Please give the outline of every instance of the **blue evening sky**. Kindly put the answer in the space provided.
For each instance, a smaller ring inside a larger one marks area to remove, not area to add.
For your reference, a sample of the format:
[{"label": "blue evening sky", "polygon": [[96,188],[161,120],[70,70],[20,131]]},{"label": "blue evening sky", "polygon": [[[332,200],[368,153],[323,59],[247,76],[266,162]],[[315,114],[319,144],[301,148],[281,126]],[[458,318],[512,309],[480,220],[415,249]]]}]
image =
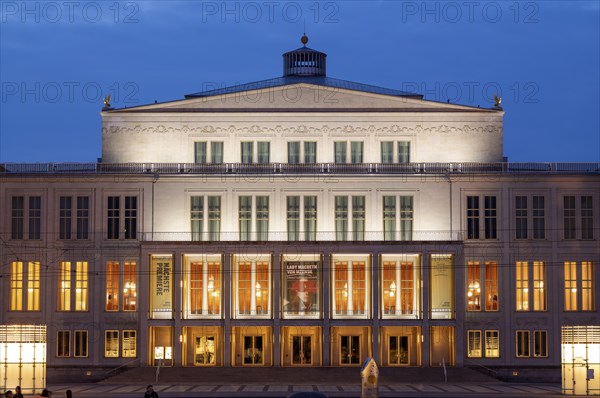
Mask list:
[{"label": "blue evening sky", "polygon": [[101,118],[102,97],[111,92],[115,108],[178,99],[186,94],[217,87],[281,76],[281,53],[300,47],[300,39],[305,23],[310,47],[328,53],[328,76],[425,94],[425,98],[490,108],[494,93],[500,91],[506,113],[504,121],[505,156],[511,161],[600,161],[600,2],[596,1],[301,1],[62,1],[0,1],[0,162],[93,162],[101,155]]}]

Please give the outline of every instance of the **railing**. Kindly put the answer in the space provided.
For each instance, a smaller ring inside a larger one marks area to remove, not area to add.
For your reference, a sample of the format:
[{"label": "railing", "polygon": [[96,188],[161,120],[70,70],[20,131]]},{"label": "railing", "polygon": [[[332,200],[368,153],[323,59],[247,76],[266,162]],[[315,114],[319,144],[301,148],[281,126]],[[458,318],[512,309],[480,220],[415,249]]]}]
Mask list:
[{"label": "railing", "polygon": [[334,231],[319,231],[314,233],[314,238],[307,237],[303,233],[299,233],[297,237],[290,239],[286,231],[270,231],[266,233],[267,240],[262,240],[258,238],[259,234],[256,232],[250,233],[250,239],[240,239],[240,234],[238,231],[230,232],[222,231],[218,233],[218,240],[210,239],[215,237],[213,233],[205,232],[201,233],[181,232],[146,232],[142,234],[143,241],[173,241],[196,242],[263,242],[267,243],[272,242],[343,242],[349,243],[370,242],[380,242],[394,244],[405,244],[409,245],[414,242],[429,241],[464,241],[464,233],[459,231],[413,231],[410,239],[402,240],[398,233],[393,240],[385,240],[383,231],[365,231],[356,239],[350,231],[346,235],[346,239],[338,239],[338,234]]},{"label": "railing", "polygon": [[267,164],[250,164],[234,163],[212,164],[177,163],[0,163],[0,174],[53,174],[57,175],[117,174],[202,175],[318,175],[328,174],[351,175],[368,175],[407,174],[411,175],[428,174],[440,175],[457,174],[514,174],[518,173],[537,174],[600,174],[600,163],[481,163],[459,162],[440,163],[430,162],[418,162],[414,163],[394,164],[371,163],[349,164],[324,163],[306,164],[271,163]]},{"label": "railing", "polygon": [[111,369],[105,372],[106,377],[107,377],[113,373],[123,368],[140,360],[140,358],[136,358],[122,364],[117,367]]}]

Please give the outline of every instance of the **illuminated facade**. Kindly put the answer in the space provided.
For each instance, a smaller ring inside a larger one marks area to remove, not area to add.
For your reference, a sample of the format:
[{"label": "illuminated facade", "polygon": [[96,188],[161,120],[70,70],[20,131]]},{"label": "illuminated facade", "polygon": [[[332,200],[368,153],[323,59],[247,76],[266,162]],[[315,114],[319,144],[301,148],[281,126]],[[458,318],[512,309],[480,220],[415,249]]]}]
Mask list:
[{"label": "illuminated facade", "polygon": [[600,179],[599,164],[507,163],[502,158],[503,111],[427,101],[422,96],[326,77],[324,54],[306,47],[284,54],[284,77],[188,95],[183,100],[123,109],[104,108],[102,162],[90,164],[0,164],[2,307],[0,324],[46,325],[48,377],[89,372],[94,375],[124,366],[358,366],[370,355],[382,366],[424,366],[561,367],[560,326],[598,324]]}]

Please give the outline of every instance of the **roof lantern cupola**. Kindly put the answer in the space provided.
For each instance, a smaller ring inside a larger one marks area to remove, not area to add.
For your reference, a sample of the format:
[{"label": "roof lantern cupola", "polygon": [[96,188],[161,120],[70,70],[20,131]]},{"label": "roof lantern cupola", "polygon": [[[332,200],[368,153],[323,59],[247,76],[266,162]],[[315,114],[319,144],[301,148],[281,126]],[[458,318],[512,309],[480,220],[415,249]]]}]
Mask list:
[{"label": "roof lantern cupola", "polygon": [[283,70],[284,76],[326,76],[326,54],[307,47],[308,38],[305,33],[301,39],[303,46],[295,50],[283,54]]}]

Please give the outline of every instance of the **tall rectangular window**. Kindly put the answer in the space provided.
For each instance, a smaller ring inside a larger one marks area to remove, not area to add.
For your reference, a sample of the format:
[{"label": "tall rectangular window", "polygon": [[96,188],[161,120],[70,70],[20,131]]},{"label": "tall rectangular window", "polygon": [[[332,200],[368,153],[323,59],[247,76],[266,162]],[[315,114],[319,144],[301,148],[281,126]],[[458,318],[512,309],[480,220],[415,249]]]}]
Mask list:
[{"label": "tall rectangular window", "polygon": [[124,263],[123,282],[124,286],[123,295],[123,311],[135,311],[137,307],[136,305],[137,301],[137,263],[134,261],[126,261]]},{"label": "tall rectangular window", "polygon": [[500,357],[499,336],[499,331],[495,330],[485,330],[485,356],[488,358],[496,358]]},{"label": "tall rectangular window", "polygon": [[527,212],[527,196],[515,196],[515,203],[516,221],[515,225],[516,229],[516,239],[527,239],[527,235],[528,229],[527,221],[528,217]]},{"label": "tall rectangular window", "polygon": [[252,142],[241,142],[241,163],[246,164],[250,164],[254,162],[253,157],[254,147],[254,143]]},{"label": "tall rectangular window", "polygon": [[523,358],[530,357],[530,332],[527,330],[518,330],[516,333],[516,357]]},{"label": "tall rectangular window", "polygon": [[211,163],[215,164],[219,164],[223,163],[223,149],[224,143],[222,142],[211,142]]},{"label": "tall rectangular window", "polygon": [[[77,311],[88,311],[88,263],[84,261],[76,261],[74,269],[72,267],[73,263],[69,262],[59,262],[60,269],[59,273],[60,277],[59,284],[59,296],[58,305],[60,311],[69,311],[73,308]],[[74,292],[75,305],[72,307],[71,299]],[[73,293],[72,284],[74,281],[75,288]]]},{"label": "tall rectangular window", "polygon": [[534,351],[533,356],[540,358],[548,356],[548,344],[547,331],[543,330],[534,330]]},{"label": "tall rectangular window", "polygon": [[390,164],[394,162],[394,142],[392,141],[389,141],[385,142],[381,142],[381,163],[386,164]]},{"label": "tall rectangular window", "polygon": [[412,240],[413,228],[413,196],[400,196],[400,240]]},{"label": "tall rectangular window", "polygon": [[497,213],[496,196],[484,196],[485,214],[485,239],[497,239]]},{"label": "tall rectangular window", "polygon": [[499,306],[498,289],[498,267],[497,262],[493,261],[485,261],[485,311],[497,311]]},{"label": "tall rectangular window", "polygon": [[481,311],[481,287],[480,282],[481,278],[480,271],[480,263],[476,261],[469,261],[467,264],[468,273],[467,271],[467,309],[470,311]]},{"label": "tall rectangular window", "polygon": [[252,232],[252,196],[239,196],[239,239],[242,241],[250,241]]},{"label": "tall rectangular window", "polygon": [[401,163],[410,163],[410,142],[406,141],[401,141],[399,142],[398,143],[398,162]]},{"label": "tall rectangular window", "polygon": [[11,302],[10,309],[13,311],[22,311],[23,307],[23,299],[24,279],[23,262],[17,261],[11,263],[11,277],[10,281],[11,295]]},{"label": "tall rectangular window", "polygon": [[76,330],[74,333],[74,357],[88,357],[88,330]]},{"label": "tall rectangular window", "polygon": [[383,216],[384,238],[387,241],[396,240],[396,196],[383,196]]},{"label": "tall rectangular window", "polygon": [[288,241],[298,241],[300,238],[300,196],[287,196],[287,237]]},{"label": "tall rectangular window", "polygon": [[348,196],[335,196],[335,223],[336,241],[344,241],[348,239]]},{"label": "tall rectangular window", "polygon": [[60,262],[59,265],[60,268],[59,273],[60,277],[59,282],[59,295],[58,304],[59,310],[64,311],[71,311],[71,262]]},{"label": "tall rectangular window", "polygon": [[351,142],[351,163],[356,164],[363,163],[363,142]]},{"label": "tall rectangular window", "polygon": [[317,162],[316,158],[317,150],[317,142],[304,142],[304,163],[311,164],[313,164]]},{"label": "tall rectangular window", "polygon": [[216,256],[210,257],[185,257],[184,291],[184,306],[186,318],[197,318],[203,316],[214,316],[221,314],[221,262],[220,258]]},{"label": "tall rectangular window", "polygon": [[236,271],[234,276],[236,284],[235,311],[236,317],[243,316],[262,316],[270,314],[270,290],[271,282],[269,261],[240,261],[236,257]]},{"label": "tall rectangular window", "polygon": [[467,264],[467,309],[470,311],[479,311],[483,308],[487,311],[496,311],[499,309],[498,286],[498,273],[496,261],[484,261],[482,270],[480,261],[469,261]]},{"label": "tall rectangular window", "polygon": [[545,263],[542,261],[533,261],[533,311],[546,311],[546,292],[545,267]]},{"label": "tall rectangular window", "polygon": [[120,196],[108,196],[108,208],[107,239],[119,239],[120,237],[119,233],[120,213]]},{"label": "tall rectangular window", "polygon": [[199,241],[203,240],[204,214],[204,196],[192,196],[191,199],[190,217],[191,221],[191,235],[192,241]]},{"label": "tall rectangular window", "polygon": [[260,164],[266,164],[270,163],[270,142],[257,142],[257,162]]},{"label": "tall rectangular window", "polygon": [[580,198],[581,210],[581,238],[588,240],[594,239],[593,228],[593,203],[592,196],[583,196]]},{"label": "tall rectangular window", "polygon": [[136,358],[136,330],[123,330],[122,335],[122,357],[127,358]]},{"label": "tall rectangular window", "polygon": [[30,196],[29,199],[29,225],[28,238],[31,240],[36,240],[41,238],[41,196]]},{"label": "tall rectangular window", "polygon": [[198,164],[203,164],[207,163],[207,142],[195,142],[194,149],[194,153],[195,163]]},{"label": "tall rectangular window", "polygon": [[221,196],[208,196],[208,233],[210,241],[220,241],[221,223]]},{"label": "tall rectangular window", "polygon": [[267,241],[269,233],[269,196],[256,196],[256,222],[257,240],[262,241]]},{"label": "tall rectangular window", "polygon": [[362,316],[367,314],[367,306],[368,302],[367,295],[367,276],[366,261],[342,259],[339,257],[333,257],[333,297],[334,315],[343,317]]},{"label": "tall rectangular window", "polygon": [[566,311],[575,311],[578,309],[577,296],[577,262],[564,262],[564,305]]},{"label": "tall rectangular window", "polygon": [[56,357],[70,357],[70,330],[58,330],[57,332],[57,336]]},{"label": "tall rectangular window", "polygon": [[480,209],[478,196],[467,196],[467,239],[479,239],[479,213]]},{"label": "tall rectangular window", "polygon": [[563,201],[563,225],[564,239],[576,239],[576,205],[575,196],[564,196]]},{"label": "tall rectangular window", "polygon": [[304,196],[304,226],[305,240],[310,241],[316,241],[317,223],[317,196]]},{"label": "tall rectangular window", "polygon": [[528,261],[516,261],[516,278],[515,282],[516,292],[516,311],[529,311],[529,278]]},{"label": "tall rectangular window", "polygon": [[418,257],[386,255],[382,257],[382,281],[381,300],[383,307],[382,313],[386,318],[393,317],[404,317],[412,319],[421,318],[420,305],[420,294],[421,276],[420,271],[417,265],[419,260]]},{"label": "tall rectangular window", "polygon": [[545,196],[533,196],[532,200],[533,204],[532,210],[533,222],[533,239],[545,239]]},{"label": "tall rectangular window", "polygon": [[343,141],[339,142],[334,142],[334,162],[339,164],[340,163],[346,163],[347,161],[347,142]]},{"label": "tall rectangular window", "polygon": [[11,217],[11,239],[24,239],[24,196],[13,196],[11,202],[12,200]]},{"label": "tall rectangular window", "polygon": [[582,308],[580,308],[584,311],[594,311],[594,299],[593,276],[593,269],[591,261],[582,261],[581,264],[581,274]]},{"label": "tall rectangular window", "polygon": [[[119,311],[121,302],[123,303],[122,307],[123,311],[136,311],[137,294],[136,273],[136,267],[137,263],[134,261],[126,261],[122,263],[123,267],[121,268],[121,264],[117,261],[108,261],[106,264],[106,311]],[[123,287],[121,290],[121,274]]]},{"label": "tall rectangular window", "polygon": [[119,311],[119,263],[114,261],[108,261],[106,264],[106,311]]},{"label": "tall rectangular window", "polygon": [[61,196],[59,199],[59,207],[60,205],[59,214],[59,239],[71,239],[72,215],[72,198],[69,196]]},{"label": "tall rectangular window", "polygon": [[352,196],[352,230],[353,240],[357,241],[361,241],[365,239],[365,200],[365,196]]},{"label": "tall rectangular window", "polygon": [[302,144],[298,141],[294,141],[296,142],[289,142],[287,143],[288,155],[288,163],[291,164],[296,164],[300,163],[300,144]]},{"label": "tall rectangular window", "polygon": [[114,358],[119,357],[119,330],[105,330],[105,344],[104,357],[110,358]]},{"label": "tall rectangular window", "polygon": [[468,333],[468,357],[473,358],[478,358],[482,357],[482,338],[480,330],[468,330],[467,335]]},{"label": "tall rectangular window", "polygon": [[565,311],[591,311],[595,310],[594,299],[593,263],[590,261],[575,262],[567,260],[564,264],[564,291]]},{"label": "tall rectangular window", "polygon": [[75,311],[88,311],[88,263],[84,261],[76,261],[75,278]]},{"label": "tall rectangular window", "polygon": [[29,261],[28,264],[27,287],[27,311],[40,311],[40,262],[33,262]]},{"label": "tall rectangular window", "polygon": [[125,239],[137,239],[137,197],[133,196],[126,196],[125,199]]},{"label": "tall rectangular window", "polygon": [[430,312],[431,319],[454,319],[455,313],[454,268],[454,259],[453,255],[443,254],[432,254],[430,257]]},{"label": "tall rectangular window", "polygon": [[76,233],[77,239],[89,239],[89,196],[77,196],[77,218],[76,225],[77,231]]}]

